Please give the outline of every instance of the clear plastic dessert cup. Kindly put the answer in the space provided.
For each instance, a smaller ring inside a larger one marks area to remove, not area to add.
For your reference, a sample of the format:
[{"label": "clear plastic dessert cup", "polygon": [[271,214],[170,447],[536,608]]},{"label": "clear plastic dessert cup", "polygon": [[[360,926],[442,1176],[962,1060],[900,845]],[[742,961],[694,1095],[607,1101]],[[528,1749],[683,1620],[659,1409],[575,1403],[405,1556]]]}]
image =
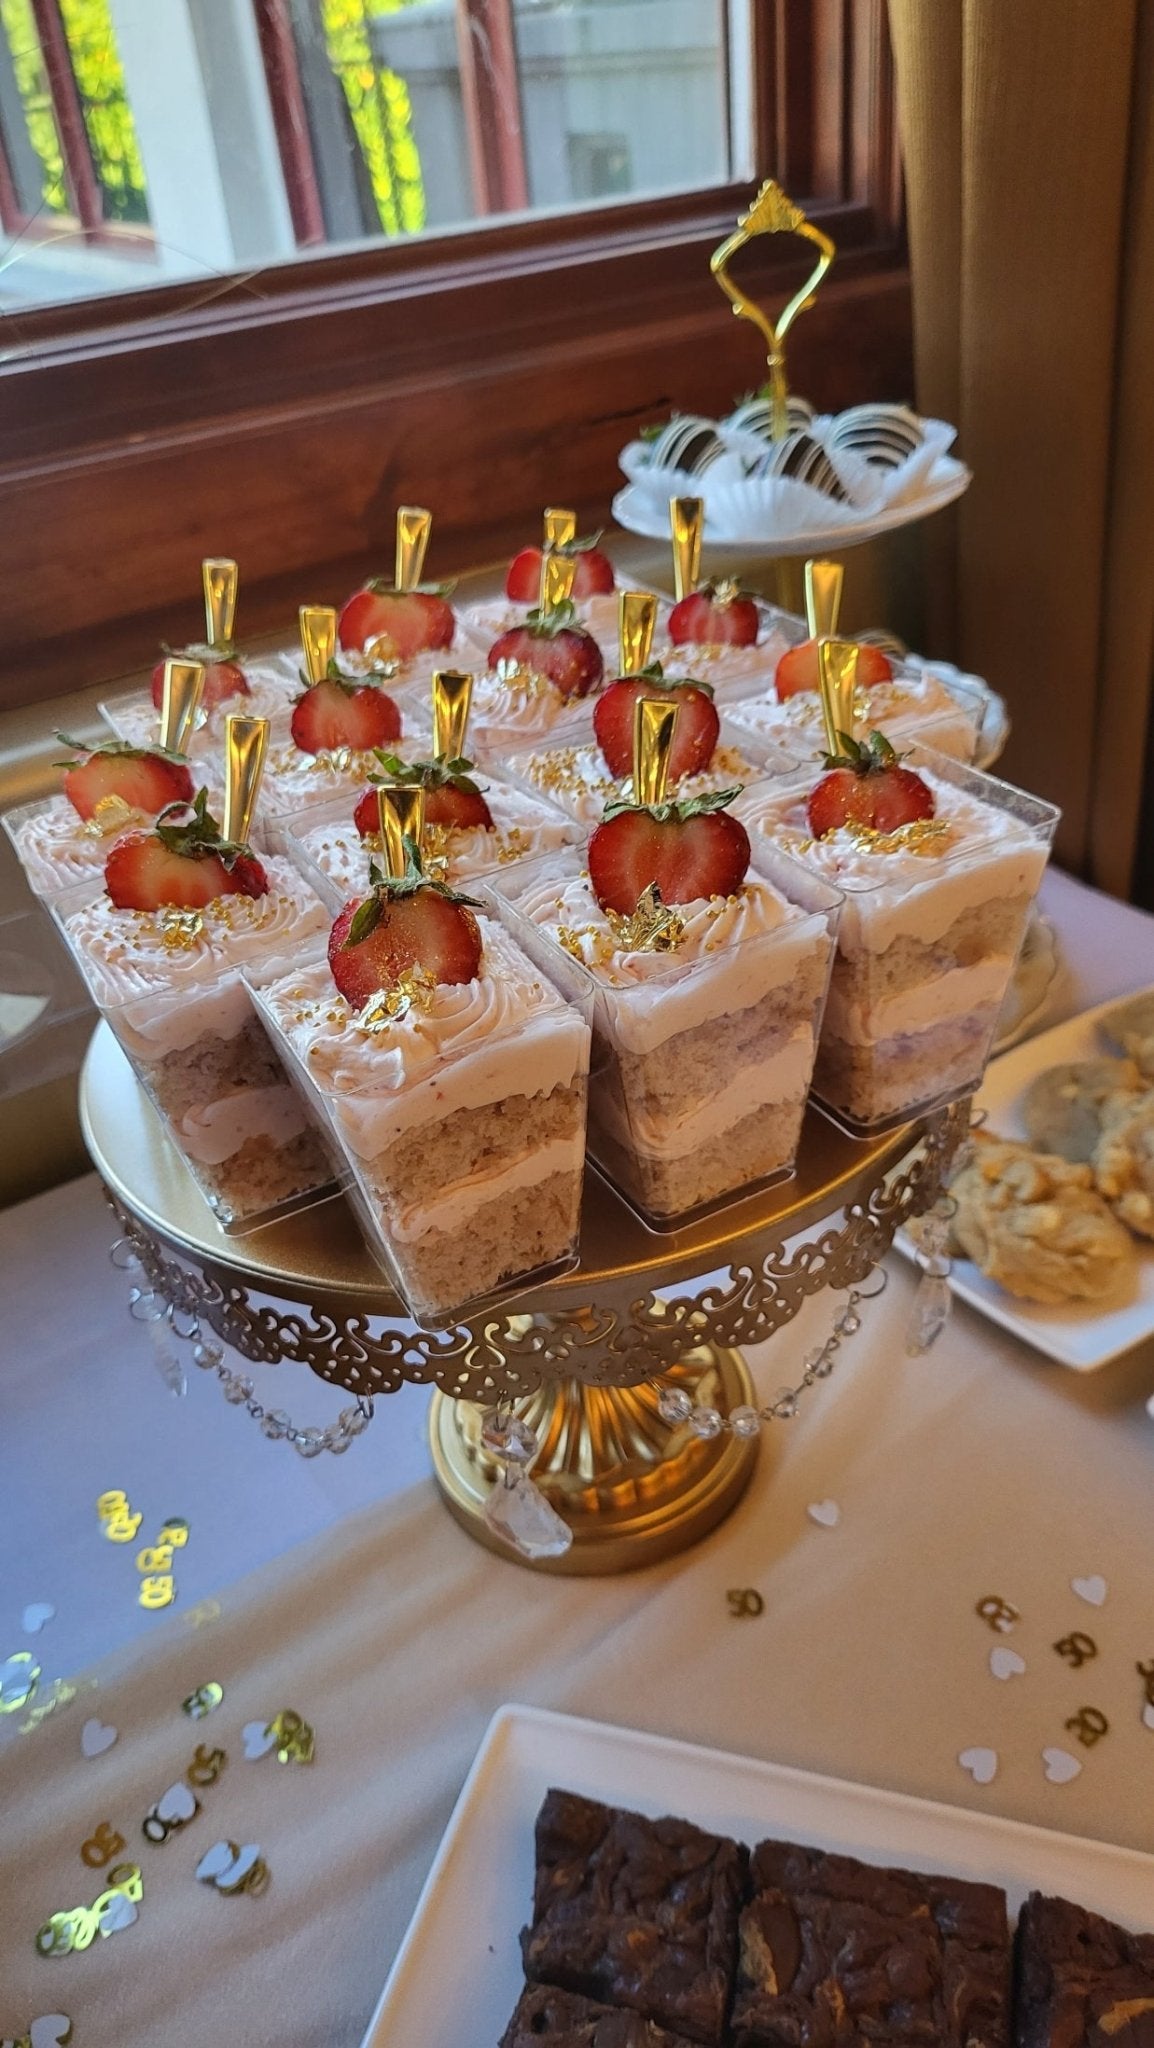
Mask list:
[{"label": "clear plastic dessert cup", "polygon": [[[502,595],[464,607],[461,616],[465,631],[479,652],[481,665],[485,665],[491,647],[503,632],[523,624],[533,605],[514,601]],[[605,663],[607,676],[615,674],[618,657],[620,588],[582,598],[574,597],[575,623],[591,634],[598,644]],[[658,629],[667,621],[672,601],[658,592],[648,591],[658,598]],[[629,584],[621,588],[646,590],[648,586]]]},{"label": "clear plastic dessert cup", "polygon": [[252,997],[303,1098],[322,1122],[371,1251],[412,1315],[424,1328],[440,1328],[577,1264],[590,1048],[590,990],[577,966],[533,935],[515,941],[506,908],[480,883],[472,892],[486,900],[478,915],[484,948],[481,970],[471,983],[418,990],[410,1008],[379,996],[358,1013],[336,990],[322,945],[280,975],[249,971]]},{"label": "clear plastic dessert cup", "polygon": [[668,637],[666,613],[652,647],[652,659],[661,663],[666,680],[672,682],[684,677],[709,682],[719,704],[736,700],[771,683],[781,656],[805,634],[805,627],[780,609],[758,601],[759,628],[756,642],[746,646],[675,642]]},{"label": "clear plastic dessert cup", "polygon": [[[612,776],[597,741],[583,732],[573,734],[567,741],[509,756],[504,770],[520,787],[552,805],[588,829],[600,822],[606,802],[621,796],[625,785]],[[797,773],[797,756],[769,745],[746,748],[741,735],[723,717],[719,742],[707,769],[681,779],[669,792],[684,799],[710,791],[749,784],[773,775]]]},{"label": "clear plastic dessert cup", "polygon": [[[468,889],[475,878],[582,838],[578,826],[558,813],[554,806],[507,781],[479,771],[472,776],[485,795],[495,824],[456,829],[427,824],[423,840],[426,862],[444,860],[444,878],[457,887]],[[380,838],[362,839],[353,821],[354,799],[348,798],[309,811],[281,827],[279,844],[334,914],[353,896],[368,889],[370,862],[380,859]]]},{"label": "clear plastic dessert cup", "polygon": [[100,883],[57,898],[51,908],[96,1005],[114,1032],[214,1213],[227,1230],[240,1234],[328,1192],[333,1176],[316,1130],[288,1080],[250,1000],[240,969],[259,960],[271,970],[290,965],[303,942],[328,928],[327,912],[288,861],[268,860],[269,894],[260,898],[226,896],[200,910],[118,910]]},{"label": "clear plastic dessert cup", "polygon": [[[860,735],[878,727],[899,747],[914,739],[967,765],[974,759],[987,706],[984,696],[959,676],[949,684],[925,668],[916,673],[898,672],[891,681],[859,692],[856,727]],[[800,763],[821,764],[828,749],[820,697],[816,691],[801,691],[780,704],[771,685],[765,693],[727,705],[727,719],[734,734],[757,759],[763,749],[772,749],[776,758],[784,751]]]},{"label": "clear plastic dessert cup", "polygon": [[673,952],[640,949],[600,909],[579,856],[565,852],[509,871],[498,883],[521,919],[521,931],[535,930],[580,961],[593,985],[595,1053],[590,1087],[589,1154],[650,1227],[661,1232],[788,1176],[794,1167],[836,939],[839,892],[772,848],[765,847],[738,894],[673,907],[682,928]]},{"label": "clear plastic dessert cup", "polygon": [[935,817],[881,838],[846,826],[815,841],[809,834],[805,802],[815,780],[812,770],[793,782],[766,783],[743,794],[734,805],[757,847],[775,844],[843,892],[845,901],[814,1079],[814,1095],[842,1127],[859,1136],[882,1131],[975,1091],[981,1080],[1059,815],[1054,806],[915,743],[903,760],[925,778],[935,796]]},{"label": "clear plastic dessert cup", "polygon": [[[375,751],[343,748],[312,754],[298,747],[287,732],[270,743],[261,783],[254,826],[254,840],[262,847],[276,853],[291,853],[289,839],[295,825],[340,800],[349,817],[368,785],[370,775],[382,775],[381,765]],[[395,700],[403,718],[400,738],[385,743],[384,750],[408,761],[428,756],[432,747],[431,713],[427,698],[410,697],[406,703],[399,695]]]}]

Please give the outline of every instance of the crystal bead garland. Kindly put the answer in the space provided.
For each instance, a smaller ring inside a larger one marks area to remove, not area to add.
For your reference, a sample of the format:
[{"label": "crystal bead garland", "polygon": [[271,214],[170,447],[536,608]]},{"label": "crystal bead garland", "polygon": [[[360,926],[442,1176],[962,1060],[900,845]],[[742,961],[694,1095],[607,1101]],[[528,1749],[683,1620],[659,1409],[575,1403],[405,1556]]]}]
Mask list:
[{"label": "crystal bead garland", "polygon": [[845,1339],[856,1334],[861,1328],[860,1306],[884,1293],[888,1275],[880,1268],[874,1276],[878,1283],[868,1295],[858,1288],[849,1289],[845,1303],[837,1312],[825,1343],[806,1354],[801,1380],[796,1387],[782,1386],[765,1406],[759,1409],[747,1404],[738,1405],[726,1416],[715,1406],[696,1403],[684,1387],[664,1386],[658,1395],[658,1409],[662,1419],[673,1428],[684,1426],[701,1440],[714,1440],[726,1431],[742,1439],[757,1435],[763,1423],[792,1420],[799,1411],[801,1399],[816,1380],[827,1378],[833,1369],[837,1353]]},{"label": "crystal bead garland", "polygon": [[574,1540],[568,1524],[559,1516],[530,1477],[529,1469],[539,1450],[537,1434],[504,1403],[482,1417],[480,1446],[499,1467],[499,1475],[483,1505],[483,1517],[488,1527],[530,1562],[565,1554]]},{"label": "crystal bead garland", "polygon": [[[134,1320],[147,1324],[156,1349],[158,1366],[170,1390],[181,1395],[187,1390],[184,1367],[173,1337],[191,1346],[192,1363],[202,1370],[215,1372],[228,1403],[245,1409],[269,1440],[287,1442],[306,1460],[327,1451],[335,1455],[343,1454],[374,1418],[374,1398],[357,1396],[355,1406],[342,1408],[335,1423],[322,1427],[300,1427],[282,1410],[269,1411],[255,1398],[254,1383],[247,1375],[235,1373],[226,1365],[223,1346],[203,1333],[197,1311],[184,1303],[170,1301],[162,1291],[133,1284],[129,1294],[129,1311]],[[140,1271],[140,1261],[130,1240],[122,1237],[110,1249],[111,1264],[126,1272]]]},{"label": "crystal bead garland", "polygon": [[949,1319],[953,1301],[948,1281],[953,1266],[948,1250],[951,1220],[956,1208],[953,1198],[947,1195],[940,1198],[934,1207],[912,1225],[909,1232],[920,1274],[906,1332],[906,1353],[911,1356],[924,1356],[933,1346]]}]

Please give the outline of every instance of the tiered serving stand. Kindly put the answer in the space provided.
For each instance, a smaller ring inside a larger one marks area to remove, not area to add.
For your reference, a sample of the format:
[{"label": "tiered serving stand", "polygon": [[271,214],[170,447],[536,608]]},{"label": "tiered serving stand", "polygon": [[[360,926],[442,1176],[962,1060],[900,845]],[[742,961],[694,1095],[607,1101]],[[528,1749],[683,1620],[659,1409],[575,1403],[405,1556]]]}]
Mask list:
[{"label": "tiered serving stand", "polygon": [[449,1510],[480,1542],[512,1555],[483,1519],[483,1504],[499,1472],[481,1445],[482,1417],[496,1406],[512,1403],[542,1444],[532,1477],[574,1532],[572,1548],[536,1568],[582,1574],[617,1571],[650,1562],[698,1540],[735,1505],[753,1473],[759,1441],[726,1432],[708,1441],[662,1419],[660,1390],[676,1384],[723,1412],[756,1399],[740,1347],[763,1342],[791,1321],[812,1294],[862,1285],[887,1251],[898,1228],[937,1200],[953,1150],[968,1126],[968,1103],[868,1142],[845,1137],[814,1108],[807,1113],[796,1177],[673,1234],[648,1231],[593,1169],[587,1175],[579,1267],[450,1331],[428,1332],[414,1326],[368,1254],[351,1211],[339,1195],[247,1236],[230,1236],[217,1224],[106,1024],[94,1034],[81,1080],[81,1115],[87,1146],[151,1289],[184,1319],[196,1319],[250,1361],[298,1363],[367,1403],[408,1383],[434,1387],[430,1432],[435,1474]]}]

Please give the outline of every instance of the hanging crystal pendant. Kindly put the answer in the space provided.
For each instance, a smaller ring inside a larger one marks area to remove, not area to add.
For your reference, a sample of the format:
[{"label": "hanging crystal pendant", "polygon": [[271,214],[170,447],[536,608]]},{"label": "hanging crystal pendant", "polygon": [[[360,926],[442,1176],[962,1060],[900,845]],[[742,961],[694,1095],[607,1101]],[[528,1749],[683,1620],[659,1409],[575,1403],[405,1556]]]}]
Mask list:
[{"label": "hanging crystal pendant", "polygon": [[573,1534],[567,1523],[558,1515],[529,1475],[529,1467],[540,1448],[535,1431],[510,1409],[497,1408],[484,1417],[481,1432],[481,1446],[502,1469],[484,1504],[483,1513],[487,1526],[528,1560],[560,1556],[572,1546]]},{"label": "hanging crystal pendant", "polygon": [[917,1262],[921,1272],[906,1332],[906,1352],[912,1356],[923,1356],[930,1350],[948,1321],[952,1305],[952,1295],[948,1283],[953,1264],[947,1250],[952,1203],[947,1196],[910,1228],[910,1235],[914,1238]]}]

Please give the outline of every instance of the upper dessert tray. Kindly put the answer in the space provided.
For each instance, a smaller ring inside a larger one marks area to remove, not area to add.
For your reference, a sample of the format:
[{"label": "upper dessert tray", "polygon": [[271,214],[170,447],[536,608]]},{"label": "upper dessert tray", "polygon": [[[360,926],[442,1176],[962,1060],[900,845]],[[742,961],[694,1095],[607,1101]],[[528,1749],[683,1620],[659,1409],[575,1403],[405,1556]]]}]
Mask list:
[{"label": "upper dessert tray", "polygon": [[[669,498],[696,494],[703,504],[705,541],[754,548],[764,554],[804,554],[851,546],[939,510],[962,493],[971,479],[967,467],[949,453],[955,430],[945,422],[920,417],[901,404],[863,404],[836,415],[817,415],[813,407],[787,390],[784,340],[796,317],[810,306],[836,254],[834,244],[771,179],[766,181],[730,236],[714,251],[710,268],[737,316],[754,324],[766,343],[767,383],[722,420],[679,414],[625,446],[619,461],[629,483],[614,501],[614,515],[626,529],[649,538],[663,538]],[[814,269],[774,321],[733,281],[728,267],[734,255],[756,237],[785,232],[809,241],[818,251]]]}]

